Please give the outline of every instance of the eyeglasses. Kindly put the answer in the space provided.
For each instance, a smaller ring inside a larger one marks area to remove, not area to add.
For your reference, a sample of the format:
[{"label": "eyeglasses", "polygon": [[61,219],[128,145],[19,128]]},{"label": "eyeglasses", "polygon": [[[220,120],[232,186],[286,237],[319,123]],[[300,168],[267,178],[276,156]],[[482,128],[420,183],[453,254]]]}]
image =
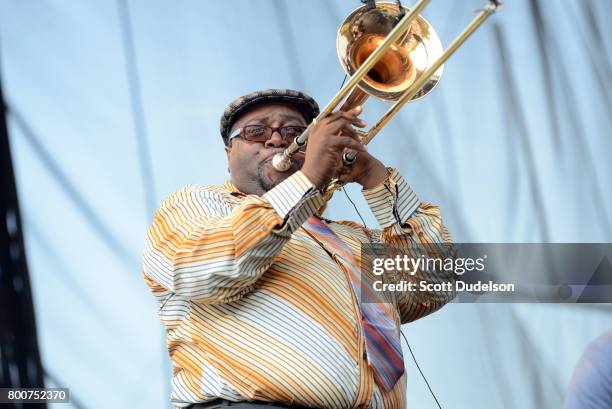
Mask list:
[{"label": "eyeglasses", "polygon": [[229,140],[239,136],[248,141],[257,142],[265,142],[272,138],[273,132],[279,132],[283,140],[287,141],[289,143],[293,142],[294,139],[303,133],[306,127],[300,126],[269,127],[265,125],[250,125],[237,129],[229,135]]}]

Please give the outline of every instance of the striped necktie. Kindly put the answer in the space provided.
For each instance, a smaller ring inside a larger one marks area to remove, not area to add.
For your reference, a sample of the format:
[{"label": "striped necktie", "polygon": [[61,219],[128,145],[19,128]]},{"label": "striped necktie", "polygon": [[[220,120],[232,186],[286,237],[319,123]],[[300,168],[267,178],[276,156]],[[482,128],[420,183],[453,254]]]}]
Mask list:
[{"label": "striped necktie", "polygon": [[350,248],[325,224],[318,218],[311,216],[306,221],[302,227],[316,240],[327,249],[332,250],[336,260],[347,273],[358,302],[361,315],[361,322],[364,335],[368,362],[379,385],[383,387],[385,391],[391,390],[404,372],[404,363],[398,330],[393,317],[393,306],[385,303],[373,289],[371,285],[366,284],[362,285],[360,271]]}]

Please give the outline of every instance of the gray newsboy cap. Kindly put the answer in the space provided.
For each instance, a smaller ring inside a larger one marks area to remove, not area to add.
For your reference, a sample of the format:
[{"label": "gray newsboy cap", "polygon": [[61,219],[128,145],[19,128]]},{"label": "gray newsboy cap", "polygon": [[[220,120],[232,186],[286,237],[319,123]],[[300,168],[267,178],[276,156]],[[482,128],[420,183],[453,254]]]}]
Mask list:
[{"label": "gray newsboy cap", "polygon": [[233,125],[240,116],[250,108],[258,104],[265,102],[284,102],[293,105],[304,117],[308,124],[319,114],[319,107],[317,103],[313,98],[302,92],[289,89],[264,89],[247,94],[240,97],[231,102],[224,111],[220,120],[220,132],[225,144],[227,145],[230,131]]}]

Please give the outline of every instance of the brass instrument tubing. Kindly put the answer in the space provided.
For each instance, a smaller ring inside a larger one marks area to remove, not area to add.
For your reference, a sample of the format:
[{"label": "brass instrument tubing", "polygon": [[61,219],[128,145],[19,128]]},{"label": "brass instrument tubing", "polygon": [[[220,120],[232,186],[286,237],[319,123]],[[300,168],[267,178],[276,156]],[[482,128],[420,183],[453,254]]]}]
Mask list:
[{"label": "brass instrument tubing", "polygon": [[[374,136],[381,130],[400,109],[416,95],[427,81],[454,53],[481,25],[483,22],[499,8],[499,2],[491,1],[488,5],[480,11],[480,12],[464,30],[460,35],[456,37],[448,47],[432,66],[427,69],[408,89],[400,98],[381,118],[370,130],[364,138],[364,144],[369,143]],[[353,151],[348,154],[349,159],[354,159],[357,153]]]},{"label": "brass instrument tubing", "polygon": [[[299,150],[307,141],[309,133],[316,123],[331,113],[340,102],[374,66],[395,41],[408,30],[412,22],[421,12],[431,0],[420,0],[411,12],[402,18],[402,19],[387,36],[384,40],[349,79],[347,83],[343,86],[329,103],[325,107],[315,119],[307,126],[306,130],[287,147],[283,153],[277,154],[282,156],[284,160],[287,160]],[[281,171],[287,169],[277,169]]]}]

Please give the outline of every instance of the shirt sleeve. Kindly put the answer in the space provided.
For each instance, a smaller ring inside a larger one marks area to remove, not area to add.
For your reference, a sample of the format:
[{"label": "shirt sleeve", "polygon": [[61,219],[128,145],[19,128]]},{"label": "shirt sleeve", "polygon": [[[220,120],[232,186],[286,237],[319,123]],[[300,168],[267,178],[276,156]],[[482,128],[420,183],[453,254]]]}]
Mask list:
[{"label": "shirt sleeve", "polygon": [[262,196],[250,195],[237,203],[228,191],[192,185],[182,188],[168,197],[155,214],[153,222],[147,233],[143,258],[143,274],[171,292],[184,297],[208,303],[221,303],[233,301],[250,291],[257,280],[272,264],[275,257],[297,228],[323,204],[323,199],[314,186],[299,170]]},{"label": "shirt sleeve", "polygon": [[[396,168],[391,170],[387,179],[371,189],[363,190],[363,194],[382,230],[371,231],[369,236],[374,235],[382,243],[390,245],[395,250],[416,258],[425,252],[428,257],[443,257],[451,252],[452,236],[442,221],[441,213],[438,206],[420,200]],[[450,290],[430,292],[416,291],[412,292],[406,291],[397,293],[400,318],[402,323],[410,322],[436,311],[455,297],[454,286],[454,272],[426,272],[420,271],[413,275],[402,273],[394,275],[397,280],[414,281],[423,280],[434,283],[450,283]]]},{"label": "shirt sleeve", "polygon": [[583,354],[574,370],[571,380],[566,392],[563,409],[589,409],[612,408],[612,331],[607,331],[589,345]]}]

